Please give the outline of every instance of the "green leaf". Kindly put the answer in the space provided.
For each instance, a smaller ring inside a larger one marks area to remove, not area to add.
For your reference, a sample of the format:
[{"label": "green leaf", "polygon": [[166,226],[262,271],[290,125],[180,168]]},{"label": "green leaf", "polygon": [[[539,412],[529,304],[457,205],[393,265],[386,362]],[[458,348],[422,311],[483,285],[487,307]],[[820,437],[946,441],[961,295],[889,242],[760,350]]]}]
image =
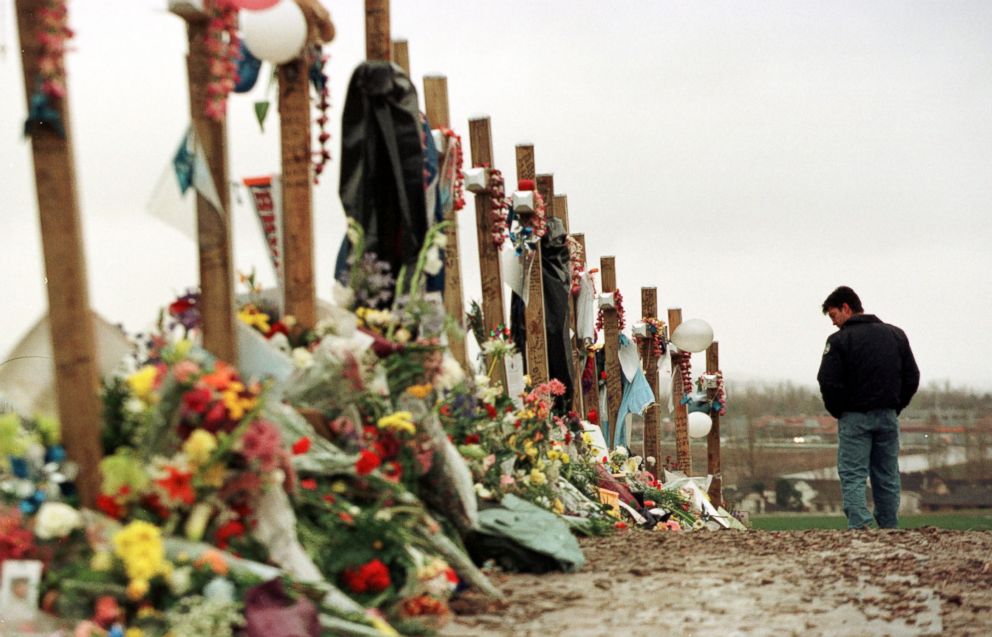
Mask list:
[{"label": "green leaf", "polygon": [[270,102],[266,100],[267,101],[259,101],[254,103],[254,107],[256,118],[257,119],[261,130],[264,132],[264,123],[270,106]]}]

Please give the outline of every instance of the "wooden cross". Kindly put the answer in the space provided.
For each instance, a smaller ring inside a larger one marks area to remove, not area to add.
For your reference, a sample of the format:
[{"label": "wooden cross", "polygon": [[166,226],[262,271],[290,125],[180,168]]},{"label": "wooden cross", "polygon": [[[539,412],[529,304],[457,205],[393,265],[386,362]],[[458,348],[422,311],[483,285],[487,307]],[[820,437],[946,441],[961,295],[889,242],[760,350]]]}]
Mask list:
[{"label": "wooden cross", "polygon": [[[622,398],[622,384],[621,377],[622,371],[619,359],[619,319],[617,307],[610,308],[603,308],[603,319],[606,383],[609,427],[607,445],[612,449],[614,436],[620,425],[617,418]],[[616,291],[615,256],[603,256],[601,260],[601,268],[602,290],[604,294]]]},{"label": "wooden cross", "polygon": [[402,39],[392,40],[392,60],[402,68],[408,77],[412,78],[409,51],[409,45],[408,40]]},{"label": "wooden cross", "polygon": [[[445,278],[444,303],[447,315],[454,319],[462,335],[453,339],[449,334],[449,347],[454,357],[465,369],[469,369],[464,331],[464,317],[463,294],[460,267],[460,253],[458,233],[458,213],[454,207],[455,202],[451,202],[451,206],[445,212],[445,219],[449,224],[445,231],[446,239],[444,273]],[[427,118],[431,129],[450,129],[450,124],[447,79],[444,75],[424,76],[424,95]]]},{"label": "wooden cross", "polygon": [[[711,501],[715,507],[723,507],[722,490],[721,461],[720,444],[720,414],[716,411],[711,410],[710,414],[712,422],[712,426],[707,438],[707,473],[713,477],[708,492]],[[719,371],[719,343],[715,341],[706,349],[706,369],[708,373],[713,374]],[[710,402],[716,397],[716,389],[710,387],[707,391]]]},{"label": "wooden cross", "polygon": [[390,0],[365,0],[366,42],[366,59],[370,61],[379,60],[392,60],[390,13]]},{"label": "wooden cross", "polygon": [[[476,221],[482,293],[483,327],[486,333],[505,323],[505,316],[502,279],[500,265],[500,252],[493,240],[492,206],[489,192],[475,194]],[[492,138],[490,118],[486,116],[469,119],[469,130],[472,165],[482,167],[493,168]],[[495,382],[500,382],[505,391],[507,387],[505,365],[501,363],[494,367],[491,378]]]},{"label": "wooden cross", "polygon": [[[528,299],[525,308],[526,350],[526,368],[533,387],[549,380],[548,368],[542,268],[540,240],[536,240],[530,255],[531,264],[526,274],[527,278]],[[521,144],[516,146],[517,180],[536,180],[534,149],[532,144]],[[546,211],[553,208],[553,197],[545,198]],[[530,220],[521,218],[521,226],[528,226]]]},{"label": "wooden cross", "polygon": [[[683,382],[681,372],[681,364],[676,365],[673,358],[672,377],[673,388],[672,395],[674,410],[676,453],[676,465],[686,476],[691,476],[692,468],[692,463],[690,441],[688,433],[688,415],[687,406],[681,402],[684,392]],[[673,334],[682,321],[682,312],[680,308],[669,308],[668,313],[669,333]]]},{"label": "wooden cross", "polygon": [[[94,507],[101,485],[99,466],[102,456],[101,435],[101,405],[98,393],[100,382],[93,322],[88,295],[88,286],[69,120],[68,95],[60,99],[51,99],[51,106],[60,116],[65,133],[61,135],[50,127],[35,126],[30,136],[49,304],[49,322],[54,360],[54,377],[62,440],[69,458],[79,466],[79,474],[75,482],[83,506]],[[39,37],[43,31],[42,12],[48,3],[43,0],[17,0],[16,7],[18,29],[22,52],[24,85],[28,105],[37,86],[41,48]]]},{"label": "wooden cross", "polygon": [[204,348],[223,360],[237,365],[237,346],[234,292],[234,281],[226,129],[226,119],[219,121],[206,117],[205,110],[208,98],[207,88],[211,81],[210,73],[211,57],[207,47],[209,15],[188,9],[181,14],[187,22],[188,49],[187,64],[190,108],[193,132],[203,151],[221,206],[217,209],[197,191],[196,198],[200,285],[200,307]]},{"label": "wooden cross", "polygon": [[284,294],[284,312],[295,318],[299,329],[313,329],[317,319],[314,273],[314,252],[312,186],[314,171],[311,148],[310,91],[309,71],[305,54],[278,66],[281,149],[281,172],[283,245],[280,257],[283,270]]},{"label": "wooden cross", "polygon": [[[653,471],[657,473],[662,461],[661,456],[660,433],[660,406],[657,402],[659,387],[658,358],[655,354],[651,338],[646,338],[641,349],[642,367],[647,381],[655,398],[655,402],[649,406],[644,415],[644,448],[645,457],[655,457],[655,465]],[[642,320],[657,319],[657,287],[641,287],[641,296]]]}]

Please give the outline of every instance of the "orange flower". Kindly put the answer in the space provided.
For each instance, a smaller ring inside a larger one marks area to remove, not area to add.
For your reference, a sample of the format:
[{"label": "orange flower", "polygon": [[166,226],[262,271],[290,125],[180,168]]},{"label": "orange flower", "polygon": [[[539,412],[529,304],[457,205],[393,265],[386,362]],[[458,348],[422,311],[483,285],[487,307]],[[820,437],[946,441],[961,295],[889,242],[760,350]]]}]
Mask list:
[{"label": "orange flower", "polygon": [[164,478],[155,481],[155,484],[163,488],[166,492],[170,500],[183,502],[188,505],[192,505],[195,500],[195,492],[192,486],[192,473],[169,466],[164,469],[168,475]]},{"label": "orange flower", "polygon": [[237,373],[235,369],[222,361],[216,361],[214,371],[201,377],[200,381],[209,387],[219,392],[224,391],[237,377]]},{"label": "orange flower", "polygon": [[225,558],[219,551],[213,550],[208,550],[203,552],[198,559],[194,563],[196,567],[201,568],[205,566],[210,568],[216,574],[220,576],[224,576],[228,574],[229,567]]}]

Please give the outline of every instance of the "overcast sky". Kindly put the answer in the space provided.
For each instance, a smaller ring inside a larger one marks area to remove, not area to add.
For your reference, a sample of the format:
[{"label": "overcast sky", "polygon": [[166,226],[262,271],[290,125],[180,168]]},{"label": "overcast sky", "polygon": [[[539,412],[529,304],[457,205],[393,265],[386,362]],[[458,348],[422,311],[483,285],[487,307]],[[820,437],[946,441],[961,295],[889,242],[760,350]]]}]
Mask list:
[{"label": "overcast sky", "polygon": [[[392,0],[394,37],[409,38],[413,78],[437,71],[448,76],[452,124],[467,139],[467,119],[480,113],[492,116],[496,165],[512,179],[515,143],[534,142],[538,172],[554,172],[557,191],[568,195],[572,230],[585,233],[590,259],[616,255],[617,279],[629,316],[640,316],[640,286],[657,286],[660,308],[682,307],[684,318],[705,318],[717,332],[723,369],[729,380],[762,379],[814,384],[824,340],[833,329],[819,305],[832,288],[844,283],[858,290],[867,310],[907,330],[926,384],[935,381],[992,390],[992,4],[986,1],[672,2]],[[70,1],[71,23],[78,33],[68,63],[72,122],[92,305],[109,320],[140,330],[175,293],[197,283],[196,245],[145,213],[146,203],[189,121],[183,20],[165,11],[165,0]],[[0,38],[8,48],[0,62],[0,281],[4,298],[0,321],[0,353],[6,352],[44,311],[46,303],[29,144],[20,137],[25,108],[12,0],[0,0]],[[279,171],[278,126],[271,117],[264,135],[253,121],[252,102],[265,92],[262,82],[253,94],[233,97],[229,109],[229,153],[232,179]],[[340,109],[351,72],[364,56],[363,1],[328,2],[339,34],[329,48],[334,158],[339,154]],[[343,226],[335,163],[315,194],[318,292],[327,297]],[[265,249],[248,206],[234,209],[236,265],[271,280]],[[480,297],[472,204],[460,218],[466,298]]]}]

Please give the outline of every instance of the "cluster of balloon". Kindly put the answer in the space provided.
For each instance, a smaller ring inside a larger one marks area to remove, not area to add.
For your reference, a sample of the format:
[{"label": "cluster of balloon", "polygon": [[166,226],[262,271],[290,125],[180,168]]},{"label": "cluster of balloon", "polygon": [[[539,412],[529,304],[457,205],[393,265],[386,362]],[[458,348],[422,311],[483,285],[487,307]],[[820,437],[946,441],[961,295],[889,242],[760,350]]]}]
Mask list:
[{"label": "cluster of balloon", "polygon": [[234,5],[241,9],[241,25],[242,37],[248,50],[256,57],[276,65],[286,63],[299,55],[306,44],[309,32],[306,18],[300,6],[293,0],[232,0]]},{"label": "cluster of balloon", "polygon": [[[671,342],[682,351],[696,353],[705,351],[712,344],[714,335],[712,327],[705,321],[698,319],[689,319],[679,325],[670,337]],[[709,414],[699,411],[695,411],[688,414],[688,435],[693,438],[701,438],[707,436],[712,426],[712,420]]]}]

